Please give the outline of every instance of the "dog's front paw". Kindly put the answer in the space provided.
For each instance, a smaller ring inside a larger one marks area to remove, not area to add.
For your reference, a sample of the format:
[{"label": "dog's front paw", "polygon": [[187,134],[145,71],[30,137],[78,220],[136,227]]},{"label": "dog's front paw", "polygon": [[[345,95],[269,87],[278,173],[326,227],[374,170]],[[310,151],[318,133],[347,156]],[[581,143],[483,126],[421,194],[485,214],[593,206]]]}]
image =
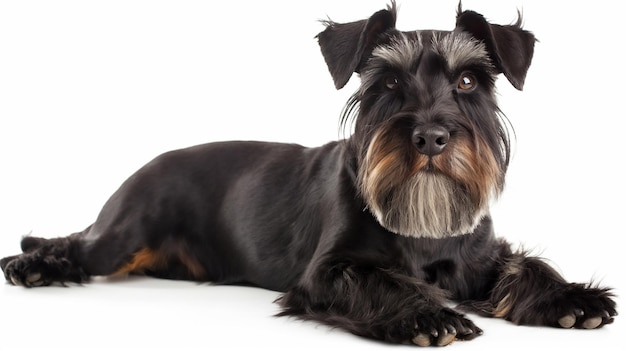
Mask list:
[{"label": "dog's front paw", "polygon": [[559,327],[566,328],[594,329],[612,323],[617,313],[616,308],[616,304],[612,299],[613,296],[609,289],[593,287],[580,284],[571,284],[555,299],[553,308],[554,314],[549,324]]},{"label": "dog's front paw", "polygon": [[482,334],[482,330],[478,327],[470,320],[466,318],[461,314],[447,308],[444,308],[432,313],[426,313],[419,316],[416,321],[416,336],[410,341],[419,346],[445,346],[456,340],[470,340]]}]

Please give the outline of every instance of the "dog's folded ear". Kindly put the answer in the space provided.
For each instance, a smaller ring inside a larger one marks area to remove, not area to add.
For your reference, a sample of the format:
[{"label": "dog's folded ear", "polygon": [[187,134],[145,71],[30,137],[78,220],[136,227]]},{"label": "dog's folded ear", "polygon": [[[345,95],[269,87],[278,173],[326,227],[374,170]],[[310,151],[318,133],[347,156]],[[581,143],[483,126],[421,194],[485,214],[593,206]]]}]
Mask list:
[{"label": "dog's folded ear", "polygon": [[494,64],[501,74],[502,72],[512,85],[519,90],[522,90],[527,72],[532,60],[534,49],[534,45],[536,40],[533,34],[521,28],[521,16],[518,16],[518,20],[515,24],[509,25],[504,25],[490,24],[482,15],[472,11],[463,11],[459,8],[456,24],[457,29],[463,30],[484,43],[489,54]]},{"label": "dog's folded ear", "polygon": [[395,0],[388,8],[377,12],[368,19],[349,23],[338,23],[331,21],[325,21],[326,29],[317,35],[322,54],[328,67],[337,89],[341,89],[347,83],[354,72],[358,72],[369,56],[381,34],[390,29],[395,28],[396,16]]}]

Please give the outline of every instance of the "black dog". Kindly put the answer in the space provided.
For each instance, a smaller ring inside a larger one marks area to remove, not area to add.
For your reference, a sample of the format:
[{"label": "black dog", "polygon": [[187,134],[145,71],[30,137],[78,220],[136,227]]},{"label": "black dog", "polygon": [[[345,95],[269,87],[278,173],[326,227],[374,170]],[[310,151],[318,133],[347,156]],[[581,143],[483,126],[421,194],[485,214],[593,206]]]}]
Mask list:
[{"label": "black dog", "polygon": [[317,39],[337,89],[342,88],[354,72],[360,73],[362,84],[346,106],[341,122],[354,128],[351,138],[314,148],[283,144],[254,142],[227,142],[202,145],[163,154],[132,175],[104,206],[95,223],[83,231],[63,238],[49,239],[26,237],[22,240],[22,254],[4,258],[0,263],[9,283],[30,287],[67,282],[86,282],[90,276],[135,273],[171,279],[185,279],[228,284],[248,284],[284,292],[279,299],[283,314],[315,320],[367,337],[399,343],[411,341],[419,345],[443,345],[480,336],[481,330],[457,311],[443,306],[448,298],[460,302],[458,309],[506,319],[518,324],[595,329],[612,322],[617,310],[609,289],[567,282],[542,260],[511,249],[508,243],[493,234],[488,205],[502,190],[509,159],[509,139],[495,100],[495,76],[501,72],[520,91],[533,55],[535,37],[517,24],[503,26],[488,23],[479,13],[459,10],[454,31],[396,31],[395,3],[365,20],[344,24],[328,21]]}]

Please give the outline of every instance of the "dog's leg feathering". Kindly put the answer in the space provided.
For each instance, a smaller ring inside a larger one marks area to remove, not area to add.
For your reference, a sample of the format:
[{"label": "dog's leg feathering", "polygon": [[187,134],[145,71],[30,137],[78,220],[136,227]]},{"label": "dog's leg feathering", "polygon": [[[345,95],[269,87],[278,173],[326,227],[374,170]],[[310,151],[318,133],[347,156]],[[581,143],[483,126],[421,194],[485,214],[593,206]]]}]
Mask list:
[{"label": "dog's leg feathering", "polygon": [[443,291],[400,272],[376,267],[367,267],[346,264],[322,267],[316,272],[315,285],[301,284],[280,297],[279,303],[283,309],[279,316],[291,315],[306,320],[315,320],[334,327],[339,327],[357,335],[393,343],[406,343],[411,342],[420,346],[445,346],[456,340],[470,340],[482,334],[482,330],[461,314],[442,305],[445,295]]},{"label": "dog's leg feathering", "polygon": [[501,257],[499,277],[487,301],[463,303],[460,307],[477,312],[485,316],[502,318],[520,325],[539,325],[564,328],[595,329],[611,323],[617,314],[616,307],[611,289],[599,287],[592,284],[569,283],[549,265],[540,258],[533,257],[522,251],[513,253],[509,251]]}]

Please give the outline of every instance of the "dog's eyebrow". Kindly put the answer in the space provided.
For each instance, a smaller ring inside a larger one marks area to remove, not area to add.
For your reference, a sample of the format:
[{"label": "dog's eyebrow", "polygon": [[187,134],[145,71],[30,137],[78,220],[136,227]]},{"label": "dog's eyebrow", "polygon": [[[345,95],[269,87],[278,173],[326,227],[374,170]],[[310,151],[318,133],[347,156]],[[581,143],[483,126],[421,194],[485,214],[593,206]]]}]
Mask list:
[{"label": "dog's eyebrow", "polygon": [[412,71],[423,50],[423,46],[421,38],[418,34],[415,39],[409,38],[406,33],[399,32],[398,35],[391,37],[390,42],[387,44],[381,45],[375,48],[372,53],[372,56],[384,60],[392,66],[407,72]]},{"label": "dog's eyebrow", "polygon": [[466,33],[460,32],[452,32],[450,33],[437,33],[432,36],[431,42],[434,52],[441,56],[446,61],[449,70],[454,72],[464,67],[474,65],[479,65],[489,67],[494,67],[484,44]]}]

